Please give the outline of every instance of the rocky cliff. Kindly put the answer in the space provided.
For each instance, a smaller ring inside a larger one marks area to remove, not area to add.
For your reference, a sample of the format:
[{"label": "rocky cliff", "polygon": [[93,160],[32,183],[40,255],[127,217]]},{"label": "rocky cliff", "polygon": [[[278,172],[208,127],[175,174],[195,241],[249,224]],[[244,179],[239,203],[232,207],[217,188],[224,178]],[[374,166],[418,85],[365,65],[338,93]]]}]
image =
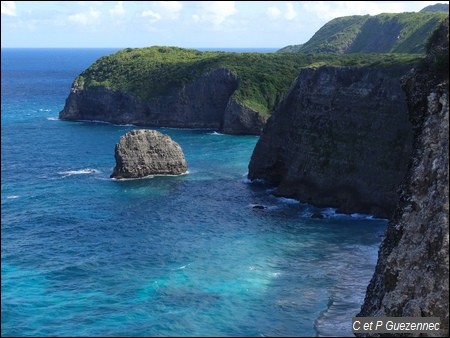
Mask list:
[{"label": "rocky cliff", "polygon": [[153,46],[144,48],[127,48],[98,59],[75,78],[64,108],[60,113],[60,118],[66,120],[96,120],[119,124],[131,124],[150,127],[213,128],[229,134],[260,134],[266,121],[280,101],[301,69],[312,65],[359,66],[412,63],[418,55],[396,55],[358,54],[337,55],[325,54],[309,55],[298,53],[253,53],[201,52],[197,50],[163,46]]},{"label": "rocky cliff", "polygon": [[251,157],[248,176],[251,180],[262,179],[276,186],[275,195],[291,197],[322,206],[337,207],[340,211],[350,213],[354,212],[369,213],[383,217],[390,217],[398,199],[397,188],[406,172],[412,144],[412,126],[408,119],[405,95],[400,86],[400,78],[411,66],[396,66],[378,67],[329,67],[303,69],[278,108],[268,121]]},{"label": "rocky cliff", "polygon": [[265,121],[258,113],[237,103],[233,95],[238,86],[239,80],[236,75],[224,68],[220,68],[205,74],[189,83],[172,88],[169,93],[144,100],[127,92],[110,90],[102,86],[92,86],[85,89],[74,83],[64,108],[60,113],[60,118],[66,120],[93,120],[104,121],[116,124],[131,124],[154,127],[211,128],[222,130],[231,134],[260,134]]},{"label": "rocky cliff", "polygon": [[441,327],[440,336],[447,337],[449,333],[449,153],[449,94],[448,79],[449,57],[449,29],[447,20],[433,38],[426,62],[406,76],[404,80],[404,88],[407,94],[410,117],[415,129],[414,146],[414,153],[399,204],[393,217],[389,222],[385,238],[380,248],[376,269],[368,288],[364,303],[358,316],[400,316],[441,317]]}]

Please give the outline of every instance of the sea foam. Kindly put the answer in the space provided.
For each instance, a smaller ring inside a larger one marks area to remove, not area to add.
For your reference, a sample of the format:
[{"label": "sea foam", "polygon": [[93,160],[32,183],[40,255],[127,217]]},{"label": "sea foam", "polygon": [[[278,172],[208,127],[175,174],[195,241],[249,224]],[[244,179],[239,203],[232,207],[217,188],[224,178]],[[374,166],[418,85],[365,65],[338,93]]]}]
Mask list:
[{"label": "sea foam", "polygon": [[98,170],[91,168],[85,168],[83,169],[75,170],[71,170],[58,172],[58,174],[63,175],[65,175],[62,177],[65,177],[74,175],[93,174],[97,174],[102,172]]}]

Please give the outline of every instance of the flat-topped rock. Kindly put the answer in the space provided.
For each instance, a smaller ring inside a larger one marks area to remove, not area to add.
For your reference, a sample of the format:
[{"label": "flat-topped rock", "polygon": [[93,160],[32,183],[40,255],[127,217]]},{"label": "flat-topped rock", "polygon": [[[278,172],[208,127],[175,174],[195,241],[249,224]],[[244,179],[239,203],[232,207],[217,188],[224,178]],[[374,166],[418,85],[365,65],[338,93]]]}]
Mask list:
[{"label": "flat-topped rock", "polygon": [[161,133],[155,130],[132,130],[121,137],[115,148],[115,155],[116,165],[110,177],[118,179],[127,178],[140,178],[152,175],[177,175],[184,174],[187,170],[187,164],[182,150],[179,144],[172,140],[170,136]]}]

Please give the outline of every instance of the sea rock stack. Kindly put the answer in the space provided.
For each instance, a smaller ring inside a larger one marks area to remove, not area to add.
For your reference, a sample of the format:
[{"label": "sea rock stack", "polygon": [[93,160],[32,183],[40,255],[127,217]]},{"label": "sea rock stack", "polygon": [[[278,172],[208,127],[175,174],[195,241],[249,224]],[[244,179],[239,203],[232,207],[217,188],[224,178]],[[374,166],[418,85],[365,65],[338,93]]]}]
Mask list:
[{"label": "sea rock stack", "polygon": [[115,148],[115,155],[116,165],[110,177],[118,179],[129,178],[140,178],[151,175],[179,175],[187,172],[187,164],[181,147],[167,135],[161,133],[155,130],[143,130],[132,130],[121,137]]}]

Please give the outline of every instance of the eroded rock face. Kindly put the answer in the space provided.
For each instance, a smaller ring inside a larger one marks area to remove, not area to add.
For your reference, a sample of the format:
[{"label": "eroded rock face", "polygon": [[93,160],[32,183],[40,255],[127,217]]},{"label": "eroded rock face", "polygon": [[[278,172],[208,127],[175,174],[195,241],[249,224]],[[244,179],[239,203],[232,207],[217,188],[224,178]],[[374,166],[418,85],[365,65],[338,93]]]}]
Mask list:
[{"label": "eroded rock face", "polygon": [[224,115],[222,130],[222,132],[229,134],[249,134],[260,135],[267,120],[267,118],[262,116],[257,112],[245,106],[232,97],[229,101],[225,110]]},{"label": "eroded rock face", "polygon": [[[436,336],[448,337],[449,331],[449,151],[449,98],[448,75],[449,32],[447,20],[439,31],[438,38],[431,50],[426,62],[419,68],[404,78],[404,88],[407,94],[410,116],[415,128],[414,153],[408,173],[406,183],[402,189],[401,198],[393,218],[389,222],[385,238],[380,248],[378,260],[375,272],[368,287],[364,303],[358,316],[382,316],[441,317],[441,330]],[[441,64],[443,60],[447,66]]]},{"label": "eroded rock face", "polygon": [[223,67],[210,72],[187,84],[173,89],[165,95],[151,98],[147,102],[125,92],[116,92],[100,87],[90,87],[86,89],[80,89],[74,84],[59,117],[64,120],[92,120],[103,121],[118,124],[132,124],[141,126],[158,127],[203,128],[213,128],[229,134],[260,134],[265,121],[258,113],[237,103],[232,95],[239,85],[239,80],[235,74]]},{"label": "eroded rock face", "polygon": [[276,186],[275,195],[294,198],[320,206],[335,207],[341,212],[349,213],[356,212],[373,214],[382,217],[390,217],[398,200],[397,189],[405,175],[411,152],[413,131],[408,115],[405,95],[400,86],[400,78],[409,68],[404,66],[385,67],[331,67],[311,68],[302,70],[279,107],[269,119],[251,157],[248,175],[250,179],[263,179]]},{"label": "eroded rock face", "polygon": [[187,164],[184,155],[180,146],[167,135],[154,130],[132,130],[121,137],[120,141],[115,145],[115,153],[116,165],[110,178],[140,178],[151,175],[179,175],[187,172]]}]

